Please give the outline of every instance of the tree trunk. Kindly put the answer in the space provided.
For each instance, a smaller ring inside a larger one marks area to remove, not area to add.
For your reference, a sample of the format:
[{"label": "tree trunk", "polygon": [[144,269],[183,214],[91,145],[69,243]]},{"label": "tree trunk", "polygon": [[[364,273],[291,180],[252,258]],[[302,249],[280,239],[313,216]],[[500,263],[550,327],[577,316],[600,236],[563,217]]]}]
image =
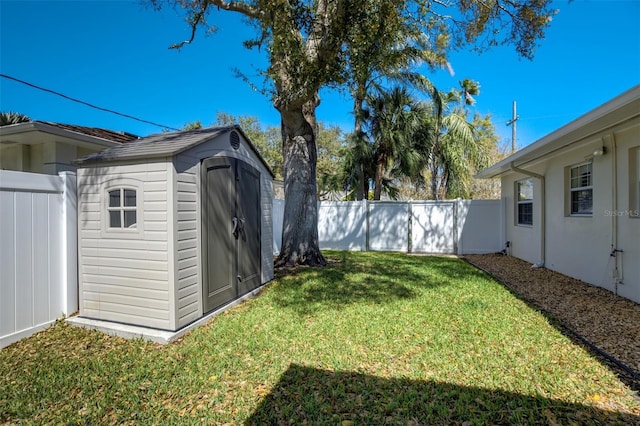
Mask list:
[{"label": "tree trunk", "polygon": [[379,201],[381,197],[382,190],[382,186],[384,175],[385,167],[387,159],[387,156],[381,154],[377,160],[376,167],[374,183],[374,200]]},{"label": "tree trunk", "polygon": [[[354,132],[358,137],[362,131],[362,112],[363,102],[365,94],[365,90],[362,83],[359,83],[354,99],[354,113],[355,119],[354,128]],[[356,200],[360,201],[368,197],[368,182],[366,182],[364,170],[365,165],[361,162],[357,165],[358,169],[358,184],[356,190]]]},{"label": "tree trunk", "polygon": [[435,200],[439,200],[438,182],[439,180],[438,166],[436,162],[435,158],[432,157],[431,170],[431,188],[432,196]]},{"label": "tree trunk", "polygon": [[283,141],[285,203],[281,250],[275,265],[289,267],[298,265],[323,266],[326,262],[319,248],[317,221],[318,214],[317,205],[316,160],[317,162],[315,107],[320,103],[316,95],[313,100],[302,106],[289,109],[280,109]]}]

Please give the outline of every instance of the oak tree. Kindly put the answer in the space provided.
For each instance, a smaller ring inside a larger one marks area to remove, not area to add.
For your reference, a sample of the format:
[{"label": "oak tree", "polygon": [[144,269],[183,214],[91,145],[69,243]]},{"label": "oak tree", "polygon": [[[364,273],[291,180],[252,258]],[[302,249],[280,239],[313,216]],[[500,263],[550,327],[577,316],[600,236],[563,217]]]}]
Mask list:
[{"label": "oak tree", "polygon": [[[243,15],[256,30],[256,37],[244,43],[248,47],[260,47],[267,53],[269,65],[265,72],[269,79],[271,100],[281,116],[284,169],[285,206],[281,252],[276,263],[288,266],[299,264],[322,265],[326,263],[319,248],[317,227],[316,142],[317,126],[316,109],[320,102],[319,90],[324,87],[341,85],[348,81],[353,70],[348,67],[348,57],[357,47],[354,43],[352,28],[362,26],[362,11],[370,10],[380,0],[168,0],[185,10],[192,30],[190,39],[175,46],[180,47],[193,41],[199,27],[215,30],[207,25],[207,14],[214,12],[235,12]],[[541,39],[553,13],[549,6],[552,0],[410,0],[392,2],[398,12],[398,25],[416,26],[428,34],[450,41],[452,46],[472,45],[480,49],[503,43],[512,43],[523,57],[532,57],[537,40]],[[158,7],[168,1],[148,0]],[[375,32],[366,32],[366,38],[375,37]]]}]

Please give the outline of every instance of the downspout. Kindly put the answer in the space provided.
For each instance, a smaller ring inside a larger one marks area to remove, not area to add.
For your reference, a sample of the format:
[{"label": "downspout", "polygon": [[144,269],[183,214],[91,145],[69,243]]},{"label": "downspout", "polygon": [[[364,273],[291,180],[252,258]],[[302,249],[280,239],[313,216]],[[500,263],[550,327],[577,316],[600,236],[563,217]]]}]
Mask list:
[{"label": "downspout", "polygon": [[512,161],[509,166],[511,171],[523,174],[527,176],[533,177],[539,180],[541,184],[541,201],[540,208],[541,212],[540,225],[540,261],[533,267],[543,267],[545,263],[546,249],[546,243],[545,239],[546,233],[546,223],[545,219],[546,215],[545,200],[545,176],[540,174],[529,171],[516,167]]},{"label": "downspout", "polygon": [[617,183],[617,152],[615,138],[613,135],[606,135],[604,140],[610,142],[612,159],[612,204],[611,225],[612,229],[611,234],[611,257],[613,257],[614,265],[612,277],[614,282],[614,294],[618,295],[618,286],[622,281],[623,278],[622,261],[618,262],[618,253],[623,254],[617,247],[618,220],[617,211],[618,192]]}]

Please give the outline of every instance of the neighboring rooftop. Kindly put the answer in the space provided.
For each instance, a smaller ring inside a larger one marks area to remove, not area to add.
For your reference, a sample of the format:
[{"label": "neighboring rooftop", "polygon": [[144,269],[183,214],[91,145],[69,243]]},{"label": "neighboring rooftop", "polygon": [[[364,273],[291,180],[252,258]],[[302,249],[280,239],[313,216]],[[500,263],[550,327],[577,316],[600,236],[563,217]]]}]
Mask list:
[{"label": "neighboring rooftop", "polygon": [[90,127],[75,125],[41,121],[36,122],[42,123],[63,129],[96,137],[121,143],[125,143],[140,139],[140,136],[130,133],[122,131],[114,131],[106,129],[94,127]]},{"label": "neighboring rooftop", "polygon": [[[139,139],[140,137],[131,133],[114,131],[101,128],[75,125],[43,121],[34,120],[0,126],[0,136],[5,141],[30,144],[34,142],[29,135],[33,132],[50,135],[54,138],[59,137],[101,145],[106,147],[118,144],[128,143]],[[37,142],[41,143],[49,139],[39,137]]]}]

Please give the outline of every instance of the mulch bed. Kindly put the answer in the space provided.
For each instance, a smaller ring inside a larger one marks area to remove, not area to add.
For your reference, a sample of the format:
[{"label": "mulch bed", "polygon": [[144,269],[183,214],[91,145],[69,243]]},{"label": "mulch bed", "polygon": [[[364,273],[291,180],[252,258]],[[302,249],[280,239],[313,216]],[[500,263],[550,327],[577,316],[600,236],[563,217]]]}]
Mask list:
[{"label": "mulch bed", "polygon": [[[500,254],[470,255],[464,257],[471,263],[490,273],[527,302],[550,316],[564,326],[633,370],[636,376],[640,376],[640,305],[634,302],[616,295],[609,291],[543,268],[532,269],[531,264],[517,258]],[[620,373],[633,382],[638,382],[634,388],[640,386],[640,382],[627,373]]]}]

